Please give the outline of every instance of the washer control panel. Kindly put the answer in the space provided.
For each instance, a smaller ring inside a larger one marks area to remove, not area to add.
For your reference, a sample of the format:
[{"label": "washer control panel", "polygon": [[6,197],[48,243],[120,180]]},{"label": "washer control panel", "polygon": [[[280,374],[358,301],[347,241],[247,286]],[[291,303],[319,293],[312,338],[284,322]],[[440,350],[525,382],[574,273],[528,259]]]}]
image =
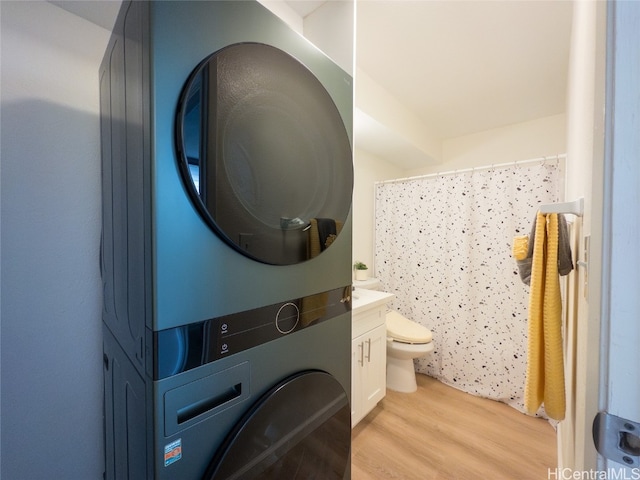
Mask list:
[{"label": "washer control panel", "polygon": [[313,326],[351,311],[351,285],[312,295],[246,311],[240,312],[170,329],[154,332],[155,349],[154,370],[154,380],[162,379],[205,364]]},{"label": "washer control panel", "polygon": [[299,307],[294,303],[288,302],[281,306],[276,315],[275,323],[278,331],[282,334],[286,334],[291,333],[295,329],[299,322],[300,316]]}]

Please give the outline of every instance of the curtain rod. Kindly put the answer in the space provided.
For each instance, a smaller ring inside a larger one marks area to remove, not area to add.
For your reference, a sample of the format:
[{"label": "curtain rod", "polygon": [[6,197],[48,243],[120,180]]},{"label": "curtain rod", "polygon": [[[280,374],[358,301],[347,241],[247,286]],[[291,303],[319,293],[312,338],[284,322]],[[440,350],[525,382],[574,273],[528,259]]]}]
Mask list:
[{"label": "curtain rod", "polygon": [[378,181],[374,182],[374,185],[393,183],[423,179],[434,177],[451,175],[498,168],[504,168],[531,163],[543,163],[551,161],[558,161],[566,159],[566,154],[557,154],[559,155],[548,156],[499,164],[468,168],[428,174],[409,177]]}]

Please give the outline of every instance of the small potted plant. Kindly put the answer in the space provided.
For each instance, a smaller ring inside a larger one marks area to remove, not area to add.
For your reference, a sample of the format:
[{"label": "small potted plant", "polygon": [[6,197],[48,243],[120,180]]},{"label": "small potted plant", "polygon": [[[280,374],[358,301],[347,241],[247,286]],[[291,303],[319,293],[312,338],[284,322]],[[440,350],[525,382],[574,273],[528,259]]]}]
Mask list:
[{"label": "small potted plant", "polygon": [[368,271],[367,273],[368,268],[366,264],[362,262],[358,261],[357,260],[354,264],[355,276],[355,280],[366,280],[368,277]]}]

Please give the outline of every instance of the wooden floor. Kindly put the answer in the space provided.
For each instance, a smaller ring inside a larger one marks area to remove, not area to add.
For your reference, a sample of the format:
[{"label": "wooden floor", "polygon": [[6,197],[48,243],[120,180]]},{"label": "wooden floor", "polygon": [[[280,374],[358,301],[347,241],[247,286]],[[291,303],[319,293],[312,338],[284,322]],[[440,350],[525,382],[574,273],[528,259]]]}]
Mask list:
[{"label": "wooden floor", "polygon": [[385,399],[355,427],[352,433],[352,480],[434,479],[541,480],[549,479],[548,469],[556,469],[557,460],[555,431],[547,421],[525,415],[505,404],[473,396],[445,385],[434,379],[418,374],[418,393],[402,394],[388,390]]}]

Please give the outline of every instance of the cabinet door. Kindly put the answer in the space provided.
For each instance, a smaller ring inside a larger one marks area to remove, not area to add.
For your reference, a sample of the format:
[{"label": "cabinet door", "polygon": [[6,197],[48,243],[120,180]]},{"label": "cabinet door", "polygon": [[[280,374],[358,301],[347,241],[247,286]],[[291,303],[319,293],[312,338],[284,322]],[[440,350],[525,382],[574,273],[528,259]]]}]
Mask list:
[{"label": "cabinet door", "polygon": [[352,427],[358,423],[364,415],[362,407],[362,399],[363,357],[363,342],[366,335],[362,335],[352,341],[352,384],[351,409]]},{"label": "cabinet door", "polygon": [[385,396],[386,390],[386,327],[384,324],[367,333],[362,340],[363,356],[362,381],[362,407],[363,411],[368,413]]}]

